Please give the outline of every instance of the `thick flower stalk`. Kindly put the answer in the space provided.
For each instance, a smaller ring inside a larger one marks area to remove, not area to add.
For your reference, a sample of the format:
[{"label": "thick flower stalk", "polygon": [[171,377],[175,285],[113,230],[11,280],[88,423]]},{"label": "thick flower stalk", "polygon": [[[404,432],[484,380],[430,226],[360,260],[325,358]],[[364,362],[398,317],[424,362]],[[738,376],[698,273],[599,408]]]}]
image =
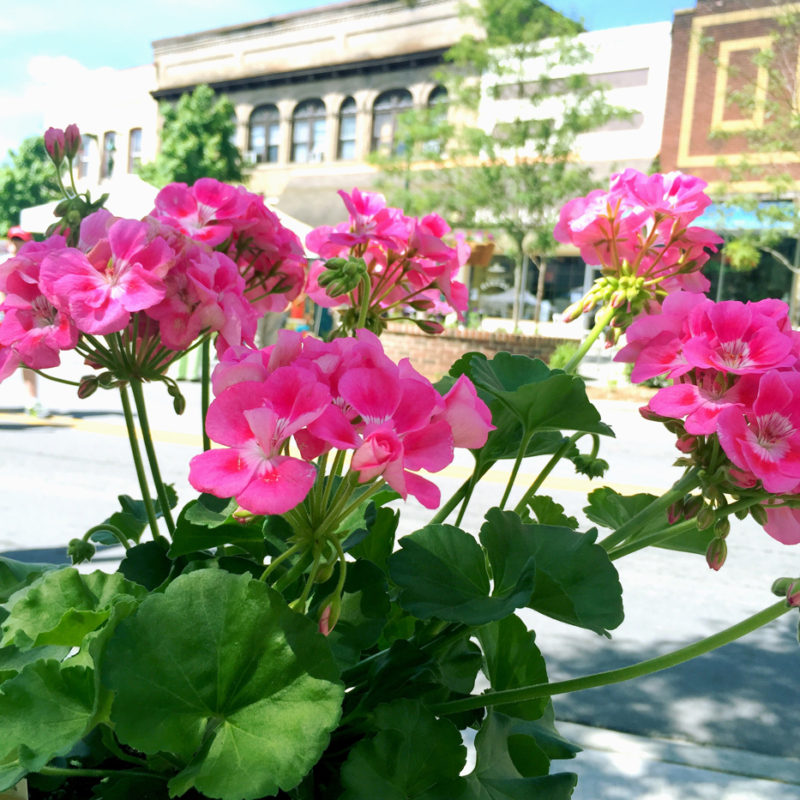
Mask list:
[{"label": "thick flower stalk", "polygon": [[709,549],[709,563],[717,569],[724,560],[728,518],[719,519],[719,512],[736,502],[741,513],[749,513],[776,539],[787,544],[800,543],[800,409],[796,399],[800,390],[800,334],[791,328],[786,303],[773,299],[744,303],[732,300],[716,303],[699,293],[675,292],[662,305],[637,318],[627,330],[628,343],[617,356],[617,360],[634,363],[632,378],[638,382],[661,374],[673,382],[657,392],[642,411],[645,416],[664,422],[678,437],[677,446],[683,452],[682,463],[698,469],[704,502],[695,497],[684,499],[672,517],[696,516],[701,527],[715,526],[717,537]]},{"label": "thick flower stalk", "polygon": [[632,168],[612,176],[609,191],[598,190],[569,202],[563,207],[553,234],[557,240],[577,247],[587,264],[601,266],[602,273],[586,296],[567,310],[566,318],[573,319],[598,307],[605,324],[611,321],[613,341],[644,308],[656,303],[661,303],[670,292],[681,289],[693,292],[706,292],[710,283],[699,271],[722,240],[711,231],[691,224],[712,201],[704,192],[707,184],[700,179],[677,172],[647,176]]},{"label": "thick flower stalk", "polygon": [[[462,240],[452,247],[443,241],[451,230],[440,216],[431,214],[421,218],[406,217],[400,209],[387,207],[382,195],[354,190],[350,194],[339,192],[349,213],[348,222],[316,228],[305,238],[308,249],[321,257],[310,264],[307,292],[309,297],[320,306],[337,309],[340,313],[340,331],[346,335],[363,326],[379,334],[388,320],[419,311],[442,315],[455,312],[461,319],[468,303],[466,287],[455,278],[469,257],[469,248]],[[443,329],[440,323],[421,319],[418,323],[426,332],[440,333]]]}]

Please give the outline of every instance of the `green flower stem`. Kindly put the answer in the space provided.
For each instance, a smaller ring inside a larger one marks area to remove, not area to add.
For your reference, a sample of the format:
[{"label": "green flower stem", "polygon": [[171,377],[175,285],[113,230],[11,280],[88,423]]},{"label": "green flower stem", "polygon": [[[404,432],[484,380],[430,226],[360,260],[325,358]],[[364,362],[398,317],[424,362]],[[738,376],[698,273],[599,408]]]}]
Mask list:
[{"label": "green flower stem", "polygon": [[649,522],[658,515],[666,512],[670,505],[683,497],[699,485],[697,469],[690,469],[665,494],[656,499],[599,543],[608,551],[635,535]]},{"label": "green flower stem", "polygon": [[520,514],[526,507],[530,501],[536,494],[538,490],[557,464],[569,450],[582,436],[587,435],[583,432],[577,432],[564,442],[547,463],[520,500],[514,509],[515,513]]},{"label": "green flower stem", "polygon": [[281,594],[299,577],[312,562],[312,556],[309,551],[305,551],[291,569],[277,580],[273,585],[273,589]]},{"label": "green flower stem", "polygon": [[144,444],[161,509],[169,534],[173,536],[175,528],[167,496],[158,465],[151,432],[148,421],[142,385],[139,380],[135,379],[130,383],[138,416]]},{"label": "green flower stem", "polygon": [[476,709],[523,702],[538,698],[595,688],[638,678],[683,663],[736,640],[778,618],[792,609],[784,599],[721,632],[673,652],[621,668],[558,682],[536,684],[529,686],[499,691],[434,705],[429,708],[436,715],[448,715]]},{"label": "green flower stem", "polygon": [[114,777],[122,775],[136,777],[153,778],[151,779],[165,780],[165,776],[160,774],[141,770],[108,770],[96,769],[64,768],[44,766],[34,772],[39,775],[70,778],[73,777]]},{"label": "green flower stem", "polygon": [[130,446],[136,472],[152,536],[156,542],[159,538],[159,534],[156,516],[145,474],[131,407],[126,385],[122,384],[119,388]]},{"label": "green flower stem", "polygon": [[598,312],[594,326],[582,343],[575,354],[564,367],[564,371],[569,374],[574,374],[578,366],[605,328],[615,316],[617,309],[609,306],[605,306]]},{"label": "green flower stem", "polygon": [[210,339],[203,340],[201,356],[201,429],[204,452],[211,449],[211,443],[205,427],[205,422],[210,402]]},{"label": "green flower stem", "polygon": [[[696,519],[689,519],[648,534],[633,541],[613,549],[609,553],[609,557],[612,561],[635,552],[648,546],[657,545],[685,532],[689,532],[697,527]],[[760,502],[758,498],[747,498],[725,506],[717,510],[714,521],[721,519]]]},{"label": "green flower stem", "polygon": [[[67,385],[76,387],[80,387],[81,383],[80,382],[72,381],[67,379],[59,378],[42,371],[38,369],[32,369],[33,372],[45,379],[55,382]],[[32,368],[26,366],[27,370]]]},{"label": "green flower stem", "polygon": [[[363,503],[379,491],[387,484],[382,480],[379,481],[358,497],[343,509],[336,511],[335,515],[331,515],[329,524],[325,524],[325,529],[331,533],[335,532],[339,525],[353,512]],[[348,494],[346,499],[350,499]]]},{"label": "green flower stem", "polygon": [[370,299],[371,287],[370,280],[368,275],[363,275],[360,280],[361,292],[359,314],[355,329],[364,328],[366,325],[366,321],[370,305]]},{"label": "green flower stem", "polygon": [[126,550],[130,549],[130,544],[127,537],[115,526],[108,523],[96,525],[89,529],[82,538],[82,541],[87,542],[93,533],[103,531],[111,533],[123,546]]},{"label": "green flower stem", "polygon": [[532,435],[533,434],[527,432],[523,434],[518,452],[516,457],[503,495],[499,505],[500,510],[504,509],[512,488],[514,484],[523,459]]},{"label": "green flower stem", "polygon": [[473,477],[475,477],[477,472],[477,463],[476,467],[469,479],[465,481],[431,519],[429,524],[439,524],[443,522],[455,508],[472,490]]},{"label": "green flower stem", "polygon": [[612,550],[608,554],[611,561],[615,560],[638,551],[647,547],[657,545],[683,533],[690,531],[696,527],[696,520],[692,519],[680,522],[646,535]]},{"label": "green flower stem", "polygon": [[258,580],[265,581],[274,569],[284,561],[303,549],[303,545],[300,543],[296,543],[271,561]]}]

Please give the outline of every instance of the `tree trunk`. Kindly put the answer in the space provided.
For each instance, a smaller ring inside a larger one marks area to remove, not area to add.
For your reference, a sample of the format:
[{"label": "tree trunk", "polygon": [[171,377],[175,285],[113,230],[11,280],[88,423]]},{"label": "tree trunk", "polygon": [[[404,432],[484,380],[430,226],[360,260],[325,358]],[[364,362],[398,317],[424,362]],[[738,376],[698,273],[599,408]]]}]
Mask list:
[{"label": "tree trunk", "polygon": [[534,321],[538,324],[541,320],[541,309],[544,296],[547,262],[545,257],[541,256],[536,263],[538,270],[538,274],[536,300],[536,305],[534,317]]},{"label": "tree trunk", "polygon": [[522,279],[524,256],[525,258],[521,240],[517,244],[517,252],[514,273],[514,298],[512,312],[512,332],[516,332],[519,325],[521,301],[521,295],[524,288],[522,285]]}]

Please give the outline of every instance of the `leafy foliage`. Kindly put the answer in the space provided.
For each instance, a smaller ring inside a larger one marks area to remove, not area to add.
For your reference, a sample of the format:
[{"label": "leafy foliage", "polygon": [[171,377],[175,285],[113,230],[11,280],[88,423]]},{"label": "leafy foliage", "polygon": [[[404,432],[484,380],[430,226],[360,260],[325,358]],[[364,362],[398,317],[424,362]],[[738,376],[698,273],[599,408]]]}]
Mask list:
[{"label": "leafy foliage", "polygon": [[4,236],[9,227],[20,224],[20,210],[56,199],[59,195],[57,184],[41,137],[29,137],[21,142],[18,149],[9,151],[6,162],[0,165],[0,235]]},{"label": "leafy foliage", "polygon": [[162,104],[160,111],[163,121],[161,132],[160,149],[155,161],[141,166],[139,174],[145,180],[160,187],[174,181],[191,185],[201,178],[208,177],[223,181],[241,181],[243,176],[241,155],[232,140],[235,133],[235,114],[233,106],[227,98],[217,96],[208,85],[199,85],[193,92],[182,95],[175,105]]}]

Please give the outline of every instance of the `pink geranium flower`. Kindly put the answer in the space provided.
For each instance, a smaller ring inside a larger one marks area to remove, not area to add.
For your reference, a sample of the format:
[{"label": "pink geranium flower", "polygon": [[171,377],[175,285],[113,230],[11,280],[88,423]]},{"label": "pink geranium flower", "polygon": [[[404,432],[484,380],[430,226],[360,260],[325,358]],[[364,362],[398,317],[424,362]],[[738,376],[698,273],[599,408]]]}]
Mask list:
[{"label": "pink geranium flower", "polygon": [[165,297],[166,289],[163,278],[173,261],[174,253],[162,238],[153,236],[147,223],[121,219],[115,222],[108,228],[108,239],[102,239],[86,254],[74,248],[68,248],[48,256],[43,260],[40,273],[40,284],[44,292],[55,305],[67,310],[81,331],[92,334],[106,334],[122,330],[127,326],[131,313],[153,307]]},{"label": "pink geranium flower", "polygon": [[760,480],[768,493],[780,493],[793,491],[800,481],[800,406],[796,399],[800,390],[800,373],[771,371],[761,376],[756,396],[751,408],[731,405],[721,411],[718,417],[717,430],[721,446],[735,466],[751,473]]},{"label": "pink geranium flower", "polygon": [[282,514],[302,502],[315,480],[316,468],[304,460],[282,454],[283,445],[291,436],[321,415],[330,402],[330,395],[326,387],[316,382],[313,373],[298,367],[281,367],[269,376],[263,384],[244,383],[233,385],[220,394],[210,405],[205,427],[211,439],[228,447],[223,450],[211,450],[194,457],[190,464],[189,482],[197,489],[221,497],[235,497],[241,507],[255,514]]}]

